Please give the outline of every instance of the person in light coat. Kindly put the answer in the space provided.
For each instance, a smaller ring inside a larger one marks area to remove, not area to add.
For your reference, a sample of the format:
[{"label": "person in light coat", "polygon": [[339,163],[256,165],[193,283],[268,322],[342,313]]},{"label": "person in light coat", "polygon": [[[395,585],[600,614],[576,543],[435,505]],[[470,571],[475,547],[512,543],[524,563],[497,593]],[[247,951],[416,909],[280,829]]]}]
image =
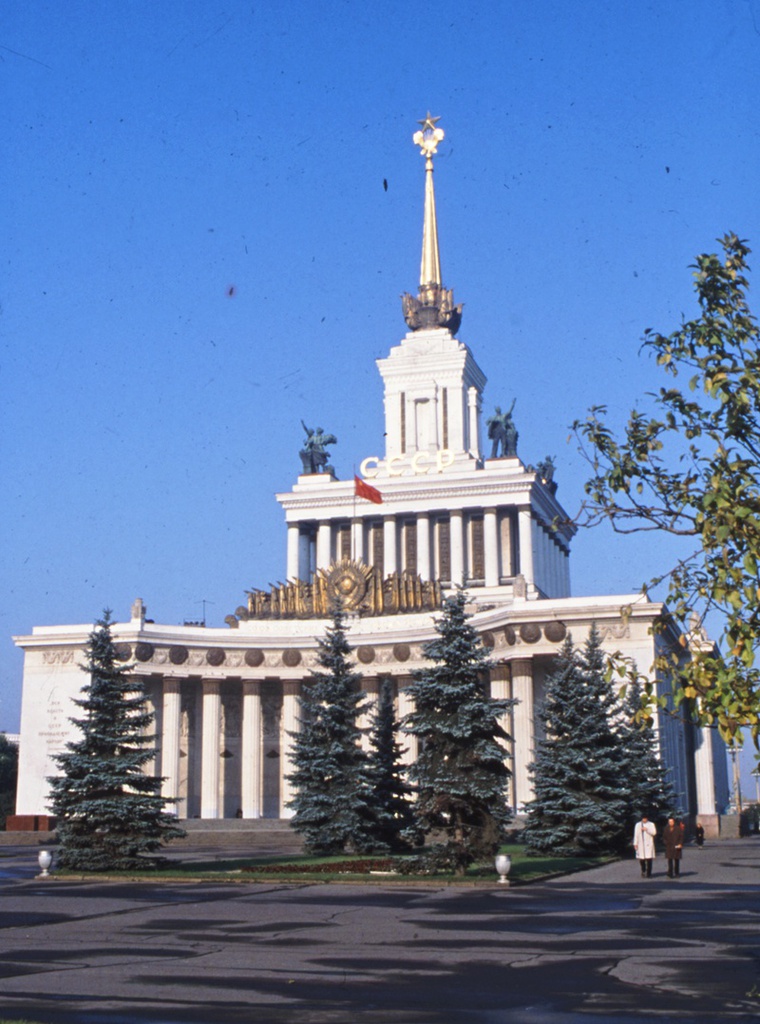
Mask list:
[{"label": "person in light coat", "polygon": [[634,831],[633,845],[635,850],[635,855],[640,864],[642,877],[650,878],[652,874],[652,866],[655,855],[655,844],[656,828],[654,824],[648,820],[648,816],[644,815],[636,825]]}]

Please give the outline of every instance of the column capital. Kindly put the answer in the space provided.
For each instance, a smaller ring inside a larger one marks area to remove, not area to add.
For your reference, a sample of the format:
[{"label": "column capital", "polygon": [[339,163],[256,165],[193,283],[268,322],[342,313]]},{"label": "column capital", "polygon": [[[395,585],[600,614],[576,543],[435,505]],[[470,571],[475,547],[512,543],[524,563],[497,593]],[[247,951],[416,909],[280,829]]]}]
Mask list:
[{"label": "column capital", "polygon": [[518,674],[532,677],[533,673],[533,664],[532,659],[517,658],[512,660],[510,663],[513,676]]},{"label": "column capital", "polygon": [[204,694],[219,694],[221,687],[221,680],[217,678],[202,678],[201,682]]}]

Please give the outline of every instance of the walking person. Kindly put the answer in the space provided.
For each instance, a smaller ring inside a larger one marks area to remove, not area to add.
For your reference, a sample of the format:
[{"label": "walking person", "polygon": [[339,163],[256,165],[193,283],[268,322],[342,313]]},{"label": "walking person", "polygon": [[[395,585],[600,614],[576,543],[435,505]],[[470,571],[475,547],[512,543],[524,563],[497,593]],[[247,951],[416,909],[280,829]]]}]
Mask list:
[{"label": "walking person", "polygon": [[652,878],[652,866],[655,855],[655,844],[656,828],[653,822],[650,822],[647,816],[643,815],[641,819],[636,825],[634,831],[633,845],[635,850],[635,855],[640,865],[642,877]]},{"label": "walking person", "polygon": [[668,865],[667,878],[680,878],[680,864],[682,855],[683,841],[685,830],[683,824],[670,817],[663,832],[663,837]]}]

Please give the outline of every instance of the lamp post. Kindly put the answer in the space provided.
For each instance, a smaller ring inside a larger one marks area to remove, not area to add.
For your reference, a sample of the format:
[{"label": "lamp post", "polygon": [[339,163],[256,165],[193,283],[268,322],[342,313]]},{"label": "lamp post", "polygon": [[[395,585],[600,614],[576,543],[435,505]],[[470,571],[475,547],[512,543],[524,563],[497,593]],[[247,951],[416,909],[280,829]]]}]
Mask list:
[{"label": "lamp post", "polygon": [[740,816],[743,810],[742,805],[741,780],[739,760],[737,755],[738,753],[736,747],[732,747],[730,752],[733,768],[733,778],[734,796],[737,812]]},{"label": "lamp post", "polygon": [[511,868],[511,858],[505,854],[498,854],[495,859],[495,866],[496,870],[499,875],[499,883],[509,886],[508,874]]}]

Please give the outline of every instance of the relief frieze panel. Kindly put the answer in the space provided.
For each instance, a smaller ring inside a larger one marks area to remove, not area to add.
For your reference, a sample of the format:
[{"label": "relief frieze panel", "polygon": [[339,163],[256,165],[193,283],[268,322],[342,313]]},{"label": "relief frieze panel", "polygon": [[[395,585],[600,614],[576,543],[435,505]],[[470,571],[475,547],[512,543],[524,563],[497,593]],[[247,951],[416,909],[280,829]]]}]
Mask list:
[{"label": "relief frieze panel", "polygon": [[42,652],[43,664],[52,665],[67,664],[71,664],[75,662],[75,652],[71,650],[46,650]]}]

